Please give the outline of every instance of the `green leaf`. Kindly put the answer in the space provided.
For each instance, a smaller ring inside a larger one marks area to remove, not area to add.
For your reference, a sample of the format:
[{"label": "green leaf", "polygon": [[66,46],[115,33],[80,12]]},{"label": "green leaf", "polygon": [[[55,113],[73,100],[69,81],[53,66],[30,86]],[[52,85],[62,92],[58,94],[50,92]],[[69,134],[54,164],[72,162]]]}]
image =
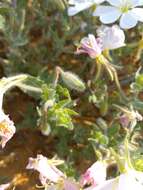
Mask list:
[{"label": "green leaf", "polygon": [[102,134],[103,133],[99,131],[95,133],[95,138],[98,142],[99,143],[103,145],[107,145],[108,143],[108,137]]},{"label": "green leaf", "polygon": [[69,100],[62,100],[60,101],[56,104],[55,109],[67,107],[65,106],[68,106],[71,101]]},{"label": "green leaf", "polygon": [[114,124],[116,125],[111,125],[113,126],[109,127],[108,132],[109,137],[114,137],[114,135],[115,135],[119,132],[120,126],[119,124]]},{"label": "green leaf", "polygon": [[70,94],[67,88],[62,87],[61,85],[57,85],[57,93],[61,96],[63,96],[71,100]]},{"label": "green leaf", "polygon": [[51,123],[54,122],[56,126],[62,126],[69,129],[70,130],[72,130],[73,129],[72,118],[70,117],[69,110],[68,110],[65,108],[59,108],[57,109],[54,107],[48,110],[48,119]]},{"label": "green leaf", "polygon": [[43,93],[42,96],[43,100],[46,100],[44,101],[55,99],[56,95],[56,93],[55,89],[53,89],[45,84],[43,85],[42,86]]},{"label": "green leaf", "polygon": [[138,110],[143,111],[143,102],[139,100],[135,99],[132,103],[133,107]]},{"label": "green leaf", "polygon": [[73,110],[69,109],[70,108],[65,108],[66,112],[70,115],[74,115],[72,116],[77,115],[79,114]]}]

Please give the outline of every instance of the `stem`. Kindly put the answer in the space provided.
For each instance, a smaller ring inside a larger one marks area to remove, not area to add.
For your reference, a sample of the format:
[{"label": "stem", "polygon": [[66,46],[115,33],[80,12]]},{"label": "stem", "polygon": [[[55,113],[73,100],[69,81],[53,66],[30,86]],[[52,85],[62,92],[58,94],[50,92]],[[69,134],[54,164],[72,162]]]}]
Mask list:
[{"label": "stem", "polygon": [[108,72],[110,76],[112,82],[114,79],[113,72],[112,71],[112,67],[108,67],[111,65],[108,63],[104,63],[104,65],[106,68],[106,69]]},{"label": "stem", "polygon": [[27,78],[27,75],[21,74],[23,75],[20,75],[12,77],[1,79],[0,83],[1,81],[0,87],[2,92],[4,93],[8,90],[14,86],[18,86],[16,85],[21,82]]},{"label": "stem", "polygon": [[55,75],[56,75],[53,83],[55,84],[53,84],[54,88],[56,88],[59,78],[60,74],[62,71],[63,70],[59,67],[56,67],[56,70]]},{"label": "stem", "polygon": [[113,148],[110,148],[110,150],[116,161],[118,168],[120,172],[120,173],[124,173],[125,172],[124,161],[114,150]]},{"label": "stem", "polygon": [[110,61],[112,62],[112,56],[111,58],[110,53],[108,49],[107,49],[103,51],[103,55]]},{"label": "stem", "polygon": [[100,74],[101,70],[101,68],[100,68],[102,64],[104,65],[110,76],[112,81],[115,80],[116,85],[120,93],[120,94],[125,101],[126,101],[128,100],[123,91],[120,85],[120,83],[118,77],[117,72],[113,65],[111,64],[110,63],[103,55],[100,55],[100,56],[96,58],[97,64],[98,62],[98,68],[99,66],[98,70],[97,75],[95,80],[97,80],[97,78]]},{"label": "stem", "polygon": [[120,85],[120,84],[117,73],[115,69],[113,69],[113,71],[115,82],[120,93],[122,97],[126,102],[127,100],[127,98],[124,93]]},{"label": "stem", "polygon": [[[128,131],[127,130],[127,134],[126,135],[124,145],[125,143],[125,155],[127,163],[127,167],[131,168],[133,168],[130,157],[129,147],[128,149],[129,145],[129,143],[128,143],[130,135]],[[127,169],[128,169],[129,168],[127,168]]]},{"label": "stem", "polygon": [[4,78],[0,79],[0,110],[2,110],[3,103],[3,99],[4,93],[12,87],[18,85],[16,84],[26,79],[27,77],[27,75],[22,74],[24,75],[13,76],[15,77]]},{"label": "stem", "polygon": [[1,79],[0,80],[0,84],[1,92],[5,93],[7,90],[13,86],[16,86],[16,84],[26,79],[27,77],[28,76],[23,74],[21,75],[16,76],[12,77],[6,78],[5,77]]},{"label": "stem", "polygon": [[95,80],[95,82],[100,78],[102,69],[102,64],[99,62],[97,62],[97,70],[95,78],[94,82]]},{"label": "stem", "polygon": [[20,32],[22,32],[24,30],[25,22],[26,12],[24,8],[22,11],[22,16],[20,28]]},{"label": "stem", "polygon": [[29,85],[24,84],[20,83],[21,84],[17,84],[16,86],[24,90],[31,91],[38,93],[42,93],[42,90],[40,88],[31,86]]},{"label": "stem", "polygon": [[139,60],[140,59],[143,48],[143,35],[142,33],[142,38],[141,39],[138,43],[138,45],[135,53],[134,58],[132,62],[134,63],[132,64],[136,64]]}]

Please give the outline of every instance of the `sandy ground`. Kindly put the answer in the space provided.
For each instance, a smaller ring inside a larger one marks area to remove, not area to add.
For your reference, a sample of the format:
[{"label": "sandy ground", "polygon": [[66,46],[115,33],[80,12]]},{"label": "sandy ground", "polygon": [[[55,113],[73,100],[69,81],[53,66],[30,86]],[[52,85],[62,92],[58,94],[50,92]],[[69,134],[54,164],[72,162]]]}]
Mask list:
[{"label": "sandy ground", "polygon": [[3,183],[11,181],[12,185],[12,187],[14,186],[16,190],[33,190],[38,189],[35,187],[35,183],[40,184],[38,180],[38,173],[31,170],[26,170],[25,168],[28,162],[28,158],[31,157],[36,157],[37,153],[41,153],[47,157],[51,156],[49,152],[49,154],[47,153],[51,150],[47,148],[50,146],[46,138],[41,135],[39,131],[35,131],[31,130],[27,129],[29,130],[21,130],[18,132],[16,134],[10,142],[6,145],[5,149],[0,151],[0,182]]}]

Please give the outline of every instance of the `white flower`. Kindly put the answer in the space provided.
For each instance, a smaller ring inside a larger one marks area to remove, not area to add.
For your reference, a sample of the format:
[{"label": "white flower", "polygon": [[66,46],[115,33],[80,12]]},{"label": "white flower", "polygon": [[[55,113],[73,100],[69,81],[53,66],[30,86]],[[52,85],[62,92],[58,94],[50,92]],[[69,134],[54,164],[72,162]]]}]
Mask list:
[{"label": "white flower", "polygon": [[119,177],[109,180],[106,181],[102,184],[98,186],[91,189],[92,188],[88,189],[88,188],[84,190],[143,190],[143,173],[135,170],[129,170],[129,171],[125,173],[120,175]]},{"label": "white flower", "polygon": [[93,16],[99,16],[102,23],[107,24],[113,23],[119,19],[120,17],[120,27],[124,29],[129,29],[135,26],[136,26],[137,22],[139,21],[143,22],[143,8],[139,8],[138,6],[142,6],[143,5],[143,1],[141,0],[107,0],[110,4],[112,6],[98,6],[93,14]]},{"label": "white flower", "polygon": [[0,185],[0,190],[5,190],[9,188],[10,184],[9,182],[8,184],[4,184]]},{"label": "white flower", "polygon": [[125,35],[123,31],[123,30],[120,29],[118,25],[113,25],[112,27],[104,26],[100,26],[102,27],[98,28],[97,33],[98,37],[100,38],[102,42],[102,46],[103,50],[107,50],[106,49],[110,50],[119,48],[123,46],[125,46]]},{"label": "white flower", "polygon": [[83,176],[82,175],[81,184],[83,186],[87,184],[90,184],[95,187],[95,186],[99,186],[98,185],[103,183],[106,179],[106,166],[103,162],[99,161],[96,162],[89,168],[87,170]]},{"label": "white flower", "polygon": [[14,125],[13,121],[11,121],[9,117],[3,112],[2,107],[3,98],[3,94],[0,94],[0,134],[1,140],[0,145],[1,143],[2,148],[4,148],[6,144],[13,136],[16,131],[16,129]]},{"label": "white flower", "polygon": [[68,9],[68,14],[69,16],[73,16],[82,11],[89,8],[90,7],[95,4],[98,4],[103,2],[106,0],[69,0],[69,5],[71,5]]},{"label": "white flower", "polygon": [[114,188],[115,187],[114,184],[115,184],[119,181],[116,180],[118,180],[116,177],[115,179],[107,180],[103,183],[97,186],[91,186],[84,189],[85,190],[119,190]]},{"label": "white flower", "polygon": [[29,161],[29,162],[26,168],[27,169],[32,169],[36,170],[40,173],[39,177],[42,184],[45,185],[49,179],[52,182],[56,182],[62,177],[64,177],[64,174],[59,170],[58,170],[52,162],[42,155],[38,154],[37,157],[38,158],[31,158],[30,156]]}]

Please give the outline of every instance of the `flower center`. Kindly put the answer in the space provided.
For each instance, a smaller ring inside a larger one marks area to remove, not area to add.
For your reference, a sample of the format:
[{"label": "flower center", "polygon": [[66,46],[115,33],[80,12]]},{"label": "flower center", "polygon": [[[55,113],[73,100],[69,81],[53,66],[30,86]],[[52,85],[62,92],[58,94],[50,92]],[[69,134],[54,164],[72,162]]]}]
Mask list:
[{"label": "flower center", "polygon": [[127,13],[129,9],[128,7],[122,7],[121,10],[122,13]]},{"label": "flower center", "polygon": [[125,1],[121,7],[120,8],[121,12],[123,13],[127,13],[132,7],[132,6],[129,1]]},{"label": "flower center", "polygon": [[8,127],[8,123],[6,121],[2,121],[0,124],[0,131],[4,133],[5,134],[10,132],[10,129]]}]

